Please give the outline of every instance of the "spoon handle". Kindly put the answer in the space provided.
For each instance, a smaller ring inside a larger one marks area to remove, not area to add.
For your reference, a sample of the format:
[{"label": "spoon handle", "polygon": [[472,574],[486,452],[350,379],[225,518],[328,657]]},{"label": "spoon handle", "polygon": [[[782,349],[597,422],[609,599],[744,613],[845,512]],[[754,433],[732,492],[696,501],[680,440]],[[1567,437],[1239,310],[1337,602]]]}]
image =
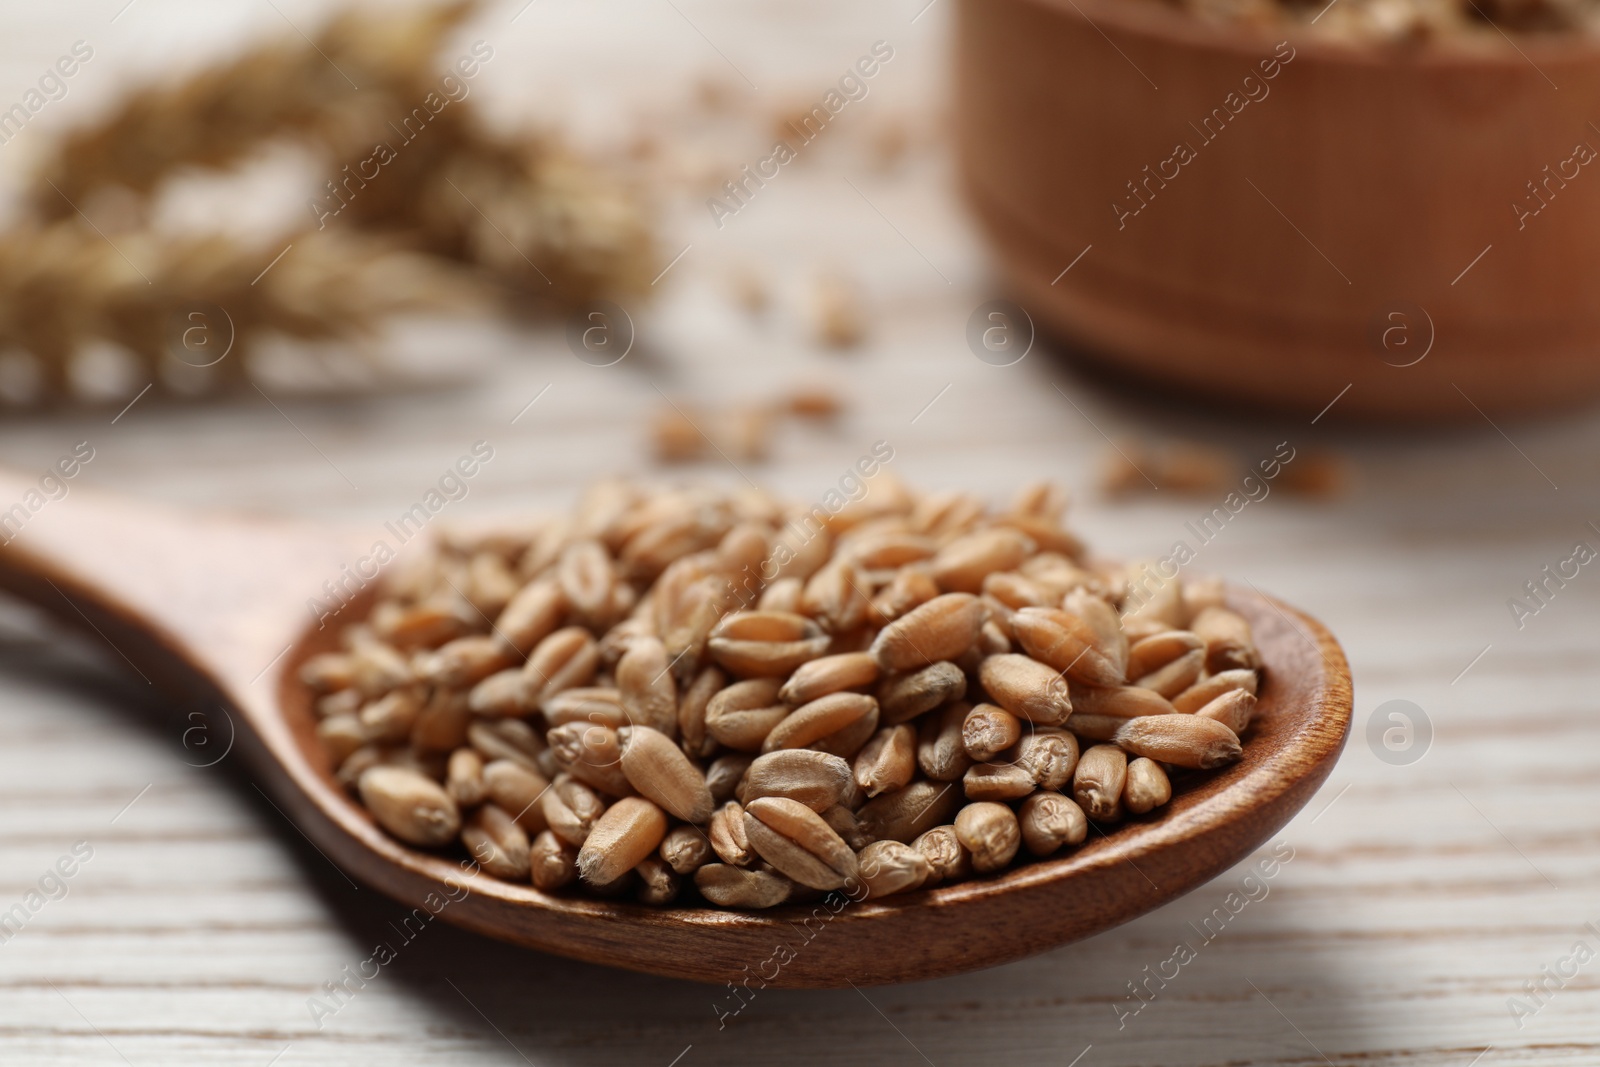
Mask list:
[{"label": "spoon handle", "polygon": [[291,642],[317,620],[307,600],[323,598],[322,582],[339,579],[341,566],[354,558],[350,539],[324,529],[284,522],[188,514],[119,498],[57,480],[46,485],[12,471],[0,471],[0,586],[108,644],[147,680],[189,691],[200,678],[241,703],[252,689],[269,705],[277,681],[272,675]]},{"label": "spoon handle", "polygon": [[[384,837],[331,779],[314,737],[315,720],[303,705],[286,712],[281,702],[303,638],[316,632],[317,619],[307,601],[323,595],[322,582],[341,580],[342,567],[359,559],[362,541],[338,530],[275,521],[189,514],[77,488],[56,500],[31,498],[39,483],[0,470],[0,588],[18,595],[116,650],[116,655],[178,706],[220,710],[223,719],[200,721],[204,749],[192,746],[187,729],[182,738],[187,755],[219,759],[235,754],[277,809],[345,875],[383,886],[408,877],[396,867],[423,861]],[[436,882],[409,876],[409,899],[420,901]]]}]

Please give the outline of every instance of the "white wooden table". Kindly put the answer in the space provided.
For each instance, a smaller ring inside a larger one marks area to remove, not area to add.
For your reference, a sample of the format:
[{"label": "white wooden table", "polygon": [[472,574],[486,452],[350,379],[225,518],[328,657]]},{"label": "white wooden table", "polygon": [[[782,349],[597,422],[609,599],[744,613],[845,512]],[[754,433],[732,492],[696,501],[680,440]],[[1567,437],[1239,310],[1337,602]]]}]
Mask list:
[{"label": "white wooden table", "polygon": [[[1005,495],[1033,477],[1058,477],[1076,493],[1076,524],[1102,550],[1128,555],[1164,552],[1210,501],[1162,496],[1113,508],[1092,491],[1105,434],[1186,433],[1265,457],[1279,441],[1339,447],[1360,471],[1359,488],[1329,504],[1275,495],[1240,514],[1195,566],[1250,580],[1323,618],[1343,640],[1356,673],[1357,729],[1327,788],[1277,839],[1294,857],[1207,943],[1196,930],[1242,883],[1245,867],[1118,930],[993,971],[918,985],[833,992],[764,992],[724,1031],[717,1024],[721,991],[546,958],[436,925],[406,944],[392,926],[401,909],[332,869],[265,800],[233,759],[211,766],[115,654],[16,612],[0,636],[0,908],[20,903],[76,841],[93,855],[0,951],[0,1062],[7,1064],[591,1064],[898,1063],[1499,1065],[1600,1063],[1600,962],[1564,964],[1580,941],[1599,953],[1600,797],[1600,665],[1593,652],[1600,577],[1587,567],[1519,631],[1505,602],[1581,539],[1600,546],[1600,420],[1587,416],[1428,433],[1197,416],[1087,382],[1043,346],[1009,369],[978,362],[962,338],[968,314],[992,294],[983,257],[936,150],[885,173],[864,163],[871,130],[898,114],[929,119],[942,97],[946,1],[914,19],[925,0],[864,5],[708,0],[537,0],[489,9],[470,31],[498,49],[478,89],[504,117],[557,116],[593,145],[622,142],[639,115],[674,109],[695,77],[723,78],[758,111],[817,97],[876,39],[892,41],[897,56],[819,145],[719,231],[694,193],[668,195],[667,254],[691,245],[640,320],[641,353],[605,370],[574,360],[556,328],[507,341],[490,334],[444,348],[485,367],[468,385],[343,400],[281,399],[282,415],[252,394],[200,406],[142,402],[117,422],[98,410],[0,417],[0,464],[32,470],[88,438],[98,453],[78,483],[182,505],[241,508],[376,525],[407,504],[475,439],[498,449],[458,515],[514,514],[567,505],[585,480],[612,472],[671,478],[646,460],[642,425],[667,393],[705,403],[755,397],[818,375],[842,384],[854,405],[835,430],[784,430],[770,462],[742,472],[799,497],[816,497],[877,438],[894,444],[892,469],[911,482]],[[124,0],[76,0],[6,12],[0,42],[0,101],[21,93],[72,40],[91,39],[97,58],[0,158],[13,185],[35,140],[94,110],[128,74],[188,67],[261,35],[316,25],[315,3],[137,1],[112,22]],[[825,267],[859,280],[872,315],[869,343],[844,357],[816,349],[803,330],[805,281]],[[1406,765],[1381,760],[1364,733],[1376,708],[1397,699],[1422,708],[1434,735]],[[385,941],[399,957],[319,1028],[306,1001]],[[750,263],[773,283],[776,309],[755,323],[726,299],[726,273]],[[1199,954],[1145,1004],[1129,994],[1182,940]],[[712,163],[765,156],[771,135],[751,124]],[[720,460],[687,473],[720,481],[740,477]]]}]

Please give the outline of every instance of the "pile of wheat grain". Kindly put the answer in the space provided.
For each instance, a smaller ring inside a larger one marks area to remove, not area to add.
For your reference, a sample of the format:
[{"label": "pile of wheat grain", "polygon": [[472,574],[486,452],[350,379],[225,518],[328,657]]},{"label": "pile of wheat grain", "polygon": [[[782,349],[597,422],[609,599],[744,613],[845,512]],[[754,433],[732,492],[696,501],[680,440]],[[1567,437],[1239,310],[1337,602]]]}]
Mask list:
[{"label": "pile of wheat grain", "polygon": [[621,482],[594,487],[572,516],[497,535],[451,539],[388,582],[368,617],[342,630],[343,650],[309,658],[300,675],[318,694],[319,732],[336,774],[390,834],[417,847],[466,850],[490,874],[550,891],[569,885],[662,905],[690,893],[719,906],[758,908],[853,884],[875,897],[1003,870],[1022,856],[1044,857],[1083,841],[1089,824],[1152,816],[1172,797],[1172,775],[1192,775],[1237,760],[1255,706],[1260,664],[1247,621],[1225,605],[1219,581],[1181,581],[1171,567],[1094,564],[1063,524],[1064,496],[1049,484],[1031,487],[1000,512],[961,492],[913,494],[880,471],[861,471],[854,503],[839,493],[812,509],[791,507],[756,489],[647,491]]}]

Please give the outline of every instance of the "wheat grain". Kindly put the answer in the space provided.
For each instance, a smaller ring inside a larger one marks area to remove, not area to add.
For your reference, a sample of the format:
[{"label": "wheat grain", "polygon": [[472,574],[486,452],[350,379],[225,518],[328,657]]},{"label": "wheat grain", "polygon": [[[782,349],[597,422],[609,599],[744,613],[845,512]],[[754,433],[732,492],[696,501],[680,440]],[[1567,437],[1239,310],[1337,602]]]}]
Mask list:
[{"label": "wheat grain", "polygon": [[1015,654],[986,656],[982,661],[979,674],[982,685],[999,705],[1015,715],[1043,725],[1052,725],[1066,721],[1072,710],[1068,684],[1053,668],[1026,656]]},{"label": "wheat grain", "polygon": [[716,854],[725,864],[743,867],[752,865],[755,859],[747,838],[742,805],[735,801],[729,801],[714,813],[708,835],[709,841]]},{"label": "wheat grain", "polygon": [[712,755],[716,748],[716,742],[708,732],[706,724],[706,710],[711,699],[727,685],[726,675],[716,667],[708,666],[700,671],[686,688],[678,706],[678,731],[680,744],[689,756],[702,759]]},{"label": "wheat grain", "polygon": [[871,601],[871,619],[875,625],[883,626],[937,597],[940,593],[939,587],[925,568],[919,565],[908,565],[897,570],[893,578]]},{"label": "wheat grain", "polygon": [[1029,852],[1036,856],[1050,856],[1064,846],[1082,844],[1087,834],[1087,820],[1082,809],[1070,798],[1056,792],[1042,791],[1028,797],[1017,812],[1022,839]]},{"label": "wheat grain", "polygon": [[1197,649],[1183,655],[1159,668],[1137,678],[1133,683],[1137,687],[1151,690],[1167,698],[1174,697],[1198,681],[1204,669],[1205,654],[1203,650]]},{"label": "wheat grain", "polygon": [[735,797],[741,780],[746,776],[754,758],[744,753],[729,753],[713,760],[706,771],[706,782],[715,802],[722,804]]},{"label": "wheat grain", "polygon": [[1117,745],[1131,753],[1179,766],[1202,769],[1210,769],[1238,760],[1243,750],[1236,734],[1223,722],[1201,716],[1177,714],[1130,719],[1118,729],[1115,738]]},{"label": "wheat grain", "polygon": [[572,722],[551,728],[548,735],[550,749],[564,771],[585,784],[613,797],[631,794],[634,789],[622,767],[623,754],[619,731],[607,726]]},{"label": "wheat grain", "polygon": [[962,777],[962,787],[966,799],[976,801],[1009,801],[1024,798],[1035,791],[1036,783],[1033,774],[1028,768],[1015,763],[979,763],[969,768]]},{"label": "wheat grain", "polygon": [[856,814],[862,830],[872,840],[893,840],[908,842],[932,827],[949,821],[962,799],[959,787],[952,782],[916,781],[903,789],[881,795],[866,802]]},{"label": "wheat grain", "polygon": [[876,692],[880,708],[881,721],[887,725],[897,725],[916,718],[943,705],[960,700],[966,695],[967,674],[953,662],[938,662],[908,674],[895,675],[883,680]]},{"label": "wheat grain", "polygon": [[743,802],[770,796],[793,799],[819,812],[823,812],[852,798],[853,786],[851,764],[838,756],[810,749],[782,749],[759,756],[748,767],[741,796]]},{"label": "wheat grain", "polygon": [[616,680],[623,708],[630,722],[638,726],[648,727],[670,737],[677,734],[677,690],[665,644],[653,637],[643,637],[632,642],[616,666]]},{"label": "wheat grain", "polygon": [[863,693],[837,692],[813,701],[789,713],[772,729],[763,742],[762,752],[770,752],[778,749],[807,747],[845,730],[855,727],[862,721],[870,722],[867,732],[869,737],[878,719],[876,699]]},{"label": "wheat grain", "polygon": [[842,690],[864,688],[877,680],[879,669],[877,662],[867,653],[856,652],[828,656],[805,663],[795,670],[779,692],[780,699],[789,704],[798,706]]},{"label": "wheat grain", "polygon": [[1064,729],[1051,727],[1036,727],[1024,735],[1018,743],[1016,760],[1017,764],[1027,769],[1041,790],[1059,790],[1071,780],[1079,758],[1079,746],[1076,736]]},{"label": "wheat grain", "polygon": [[703,831],[694,826],[680,825],[671,829],[664,838],[658,851],[661,858],[679,875],[690,875],[710,861],[714,853],[710,842]]},{"label": "wheat grain", "polygon": [[361,774],[358,785],[362,801],[382,826],[393,835],[412,844],[435,847],[452,841],[460,828],[460,815],[457,806],[438,784],[422,774],[402,767],[375,766]]},{"label": "wheat grain", "polygon": [[909,611],[884,627],[872,643],[871,654],[886,671],[906,671],[957,658],[971,647],[980,633],[985,616],[982,601],[968,593],[949,593],[935,598]]},{"label": "wheat grain", "polygon": [[507,880],[522,881],[530,875],[530,843],[524,830],[506,811],[491,803],[482,805],[467,818],[461,830],[461,842],[488,873]]},{"label": "wheat grain", "polygon": [[976,802],[964,806],[957,815],[954,824],[958,839],[970,855],[973,869],[979,873],[997,870],[1009,864],[1016,853],[1021,841],[1020,829],[1016,815],[1005,805],[991,802]]},{"label": "wheat grain", "polygon": [[670,903],[678,896],[681,884],[678,874],[665,860],[654,856],[644,858],[632,871],[640,883],[635,895],[641,903],[660,906]]},{"label": "wheat grain", "polygon": [[1083,619],[1066,611],[1042,607],[1024,607],[1016,612],[1011,621],[1011,629],[1018,642],[1031,657],[1065,674],[1070,679],[1092,686],[1118,686],[1122,681],[1126,667],[1113,662],[1097,645],[1098,635]]},{"label": "wheat grain", "polygon": [[[527,708],[544,708],[548,714],[547,701],[564,692],[589,685],[600,665],[599,648],[591,633],[583,627],[572,626],[550,633],[540,640],[520,670],[522,682],[521,704]],[[553,597],[553,587],[546,587],[552,591],[541,596]],[[524,637],[532,631],[524,626]]]},{"label": "wheat grain", "polygon": [[540,770],[539,760],[547,744],[525,721],[512,719],[500,720],[479,720],[470,723],[466,729],[466,740],[488,760],[509,759],[535,770]]},{"label": "wheat grain", "polygon": [[831,348],[849,348],[860,344],[866,333],[865,313],[856,288],[837,275],[827,274],[818,278],[815,283],[813,314],[817,339],[824,345]]},{"label": "wheat grain", "polygon": [[539,706],[546,723],[553,727],[571,724],[583,724],[604,726],[613,729],[619,729],[631,723],[622,703],[621,691],[613,687],[587,686],[563,690],[543,700]]},{"label": "wheat grain", "polygon": [[874,797],[884,792],[900,789],[909,784],[916,770],[916,731],[909,724],[883,728],[873,736],[855,757],[854,766],[855,782],[868,797]]},{"label": "wheat grain", "polygon": [[341,764],[368,741],[367,733],[359,717],[352,714],[337,714],[324,719],[317,725],[317,737],[334,765]]},{"label": "wheat grain", "polygon": [[964,737],[965,720],[972,707],[961,700],[948,705],[939,713],[926,716],[922,720],[917,752],[918,765],[923,774],[934,781],[952,781],[960,778],[973,761],[966,748]]},{"label": "wheat grain", "polygon": [[933,865],[922,852],[910,845],[894,841],[878,841],[868,845],[859,852],[859,868],[861,881],[866,885],[868,898],[877,898],[916,889],[933,876]]},{"label": "wheat grain", "polygon": [[1191,625],[1196,637],[1202,641],[1206,652],[1206,669],[1214,674],[1239,668],[1254,671],[1261,666],[1249,623],[1240,615],[1223,606],[1209,606],[1198,613]]},{"label": "wheat grain", "polygon": [[[495,760],[482,768],[482,785],[483,795],[511,814],[524,829],[531,833],[538,833],[548,827],[542,800],[551,784],[543,775],[511,760]],[[464,754],[476,756],[471,750],[459,750]]]},{"label": "wheat grain", "polygon": [[984,579],[992,573],[1013,570],[1036,549],[1035,543],[1019,531],[1005,527],[994,527],[960,537],[941,548],[931,563],[932,577],[946,590],[973,594],[981,592]]},{"label": "wheat grain", "polygon": [[961,880],[968,877],[972,871],[969,853],[960,841],[954,825],[946,824],[925,831],[913,840],[912,845],[928,859],[931,870],[929,882]]},{"label": "wheat grain", "polygon": [[1226,726],[1236,735],[1242,735],[1248,727],[1253,717],[1257,701],[1254,695],[1245,690],[1231,690],[1206,704],[1195,712],[1197,716],[1214,720]]},{"label": "wheat grain", "polygon": [[744,810],[745,835],[752,847],[763,859],[792,880],[814,889],[826,890],[839,888],[858,875],[858,856],[819,815],[803,804],[783,797],[764,797],[751,802]]},{"label": "wheat grain", "polygon": [[1121,800],[1126,781],[1127,756],[1123,749],[1111,744],[1097,744],[1082,753],[1074,773],[1073,786],[1073,797],[1086,814],[1095,821],[1112,822],[1121,816]]},{"label": "wheat grain", "polygon": [[1142,639],[1131,645],[1126,670],[1128,677],[1137,679],[1164,667],[1187,653],[1206,647],[1197,634],[1182,630],[1168,630]]},{"label": "wheat grain", "polygon": [[543,794],[543,811],[549,830],[571,845],[581,847],[606,807],[597,793],[570,777],[563,776],[557,778]]},{"label": "wheat grain", "polygon": [[735,674],[747,677],[785,676],[801,665],[822,655],[827,651],[829,640],[816,622],[801,615],[776,612],[741,612],[725,617],[711,632],[708,647],[721,666]]},{"label": "wheat grain", "polygon": [[524,686],[521,668],[508,668],[490,675],[472,687],[468,694],[467,707],[475,715],[503,717],[513,717],[525,715],[530,708],[523,699]]},{"label": "wheat grain", "polygon": [[708,864],[696,870],[694,879],[697,888],[708,901],[724,907],[736,908],[761,909],[773,907],[784,902],[794,890],[794,884],[780,875],[764,871],[747,870],[725,864]]},{"label": "wheat grain", "polygon": [[[854,850],[859,851],[874,840],[864,828],[854,812],[843,804],[837,804],[819,813],[827,824]],[[859,794],[852,798],[852,803],[858,802]]]},{"label": "wheat grain", "polygon": [[706,823],[711,816],[714,802],[702,772],[667,735],[646,726],[632,726],[619,731],[621,770],[632,786],[676,818],[691,824]]},{"label": "wheat grain", "polygon": [[1142,815],[1168,802],[1171,796],[1171,784],[1165,772],[1157,762],[1140,756],[1128,763],[1122,803],[1131,814]]},{"label": "wheat grain", "polygon": [[1259,682],[1257,673],[1253,670],[1233,669],[1221,672],[1202,679],[1173,698],[1171,702],[1173,710],[1179,712],[1194,712],[1226,693],[1235,690],[1243,690],[1255,696]]},{"label": "wheat grain", "polygon": [[866,618],[870,605],[862,588],[865,578],[852,563],[844,560],[834,560],[818,570],[805,584],[800,603],[800,612],[814,619],[828,634],[848,634],[859,628]]},{"label": "wheat grain", "polygon": [[641,797],[626,797],[616,802],[602,814],[586,837],[577,859],[580,878],[592,885],[604,885],[614,881],[649,857],[657,850],[667,831],[666,815],[653,802]]},{"label": "wheat grain", "polygon": [[452,753],[448,761],[445,786],[447,792],[459,808],[469,809],[482,802],[487,794],[487,788],[484,778],[485,766],[481,756],[471,749],[463,748]]},{"label": "wheat grain", "polygon": [[1018,742],[1022,735],[1022,722],[1016,716],[992,704],[978,704],[967,713],[962,725],[962,744],[971,759],[978,762],[987,761]]},{"label": "wheat grain", "polygon": [[544,891],[552,891],[570,884],[577,878],[577,848],[550,831],[539,833],[530,846],[531,879],[535,887]]},{"label": "wheat grain", "polygon": [[1083,716],[1106,716],[1118,718],[1134,718],[1142,716],[1175,713],[1175,706],[1160,694],[1148,688],[1129,686],[1102,688],[1072,686],[1069,690],[1075,714],[1069,727],[1077,733]]},{"label": "wheat grain", "polygon": [[789,715],[789,708],[779,701],[780,681],[772,678],[760,678],[734,683],[711,698],[706,709],[706,728],[709,735],[719,743],[737,751],[759,752],[771,731]]}]

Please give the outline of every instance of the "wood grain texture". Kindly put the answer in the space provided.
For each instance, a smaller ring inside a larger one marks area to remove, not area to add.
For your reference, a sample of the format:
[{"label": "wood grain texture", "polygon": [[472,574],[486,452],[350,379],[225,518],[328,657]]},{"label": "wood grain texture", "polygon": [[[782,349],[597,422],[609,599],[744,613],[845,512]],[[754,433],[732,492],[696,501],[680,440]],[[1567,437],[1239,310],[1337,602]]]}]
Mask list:
[{"label": "wood grain texture", "polygon": [[[1322,792],[1256,858],[1156,911],[1078,944],[975,974],[892,987],[738,993],[542,956],[436,922],[404,934],[405,909],[346,881],[264,797],[233,753],[210,766],[226,731],[158,698],[104,641],[73,642],[32,614],[6,613],[0,649],[0,912],[18,903],[77,840],[94,856],[0,951],[0,1063],[82,1066],[181,1063],[242,1067],[366,1064],[700,1065],[831,1061],[849,1067],[1023,1061],[1092,1067],[1211,1064],[1449,1067],[1594,1063],[1600,987],[1591,963],[1518,1026],[1507,1005],[1600,921],[1600,792],[1593,624],[1600,587],[1588,566],[1518,630],[1505,603],[1600,523],[1600,420],[1590,416],[1465,427],[1446,436],[1360,431],[1172,407],[1077,376],[1043,346],[1009,369],[979,363],[963,339],[971,310],[996,294],[945,167],[926,153],[885,175],[864,164],[857,139],[885,116],[917,114],[944,91],[946,4],[843,4],[676,2],[758,84],[761,107],[815,98],[875,39],[898,51],[858,114],[720,231],[707,224],[702,194],[687,196],[670,232],[694,247],[661,283],[661,307],[641,319],[660,358],[601,371],[573,360],[555,330],[507,344],[464,337],[444,355],[483,354],[490,373],[470,385],[333,403],[249,394],[205,405],[139,403],[112,425],[115,409],[0,418],[0,465],[37,471],[87,438],[98,454],[75,482],[191,510],[241,509],[350,526],[374,537],[477,438],[493,442],[497,456],[441,521],[564,509],[583,483],[612,472],[742,482],[722,459],[677,472],[646,464],[643,426],[666,393],[711,404],[761,397],[803,378],[839,381],[853,402],[834,428],[784,427],[770,463],[739,468],[785,494],[817,499],[875,439],[894,443],[893,469],[912,482],[966,487],[1001,501],[1030,478],[1057,477],[1075,493],[1071,521],[1098,550],[1129,557],[1164,554],[1216,500],[1161,494],[1110,507],[1092,489],[1110,435],[1193,434],[1234,449],[1244,462],[1271,455],[1277,442],[1338,448],[1357,470],[1357,487],[1335,502],[1304,501],[1276,488],[1198,550],[1194,571],[1226,574],[1307,608],[1341,638],[1357,684],[1355,734]],[[593,138],[702,74],[742,81],[668,5],[539,2],[512,25],[513,4],[482,24],[503,58],[474,90],[514,115],[559,110]],[[18,93],[73,39],[92,37],[98,58],[0,157],[0,168],[20,168],[27,140],[103,102],[128,67],[166,70],[285,28],[272,8],[140,0],[122,17],[86,0],[11,12],[0,64]],[[805,340],[806,280],[819,268],[849,268],[873,314],[860,354],[820,353]],[[1379,761],[1365,733],[1391,699],[1412,700],[1432,719],[1433,737],[1409,766]],[[1212,939],[1196,933],[1279,845],[1294,856]],[[774,313],[752,320],[725,300],[726,271],[753,268],[771,284]],[[329,1017],[307,1005],[384,944],[396,955]],[[1169,960],[1183,939],[1198,955],[1141,1008],[1130,987]],[[765,126],[734,138],[731,159],[769,150]],[[311,4],[276,0],[285,15],[308,30],[319,16]]]}]

